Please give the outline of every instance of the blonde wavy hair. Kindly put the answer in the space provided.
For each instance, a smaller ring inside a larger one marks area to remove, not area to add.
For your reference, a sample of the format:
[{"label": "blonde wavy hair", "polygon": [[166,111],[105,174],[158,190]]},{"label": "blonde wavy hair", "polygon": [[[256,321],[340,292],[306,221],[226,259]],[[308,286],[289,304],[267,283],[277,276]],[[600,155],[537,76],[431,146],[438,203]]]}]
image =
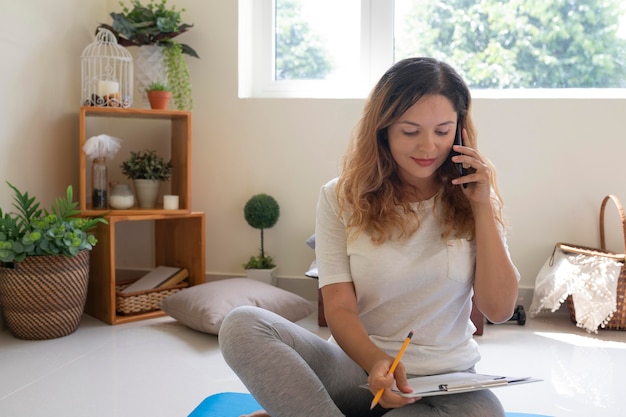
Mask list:
[{"label": "blonde wavy hair", "polygon": [[[389,239],[400,239],[410,237],[420,226],[419,214],[403,190],[403,184],[398,174],[398,167],[391,154],[387,136],[388,128],[418,100],[426,95],[442,95],[449,99],[458,115],[458,121],[468,134],[466,145],[476,149],[476,135],[470,112],[471,100],[470,92],[464,81],[450,65],[434,59],[421,57],[405,59],[396,63],[384,74],[368,97],[360,120],[354,131],[353,136],[343,162],[343,169],[338,182],[337,195],[342,213],[349,213],[347,226],[349,238],[354,238],[362,232],[368,233],[374,243],[380,244]],[[458,175],[456,166],[449,159],[435,172],[441,187],[435,198],[435,205],[441,205],[441,221],[444,228],[442,239],[450,235],[472,239],[475,235],[475,223],[470,204],[461,187],[452,185],[450,180]],[[492,198],[497,221],[504,226],[501,209],[502,200],[497,189],[494,168],[490,166],[492,188],[495,192]]]}]

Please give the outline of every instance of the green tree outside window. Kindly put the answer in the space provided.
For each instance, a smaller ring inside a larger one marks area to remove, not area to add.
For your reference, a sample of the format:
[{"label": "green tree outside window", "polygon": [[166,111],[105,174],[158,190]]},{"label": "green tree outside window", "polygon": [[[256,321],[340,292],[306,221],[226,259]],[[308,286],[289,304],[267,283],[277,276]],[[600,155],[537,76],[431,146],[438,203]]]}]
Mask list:
[{"label": "green tree outside window", "polygon": [[461,72],[472,89],[531,88],[626,88],[626,39],[619,33],[620,17],[623,13],[622,1],[616,0],[514,0],[503,2],[496,0],[451,0],[445,1],[413,0],[404,15],[396,20],[395,60],[418,55],[431,56],[449,62]]}]

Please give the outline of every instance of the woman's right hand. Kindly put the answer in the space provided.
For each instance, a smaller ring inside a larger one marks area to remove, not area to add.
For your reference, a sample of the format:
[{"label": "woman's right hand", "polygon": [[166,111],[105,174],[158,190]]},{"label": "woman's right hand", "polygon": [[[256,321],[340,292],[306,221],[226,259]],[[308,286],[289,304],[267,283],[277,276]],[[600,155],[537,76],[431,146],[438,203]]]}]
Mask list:
[{"label": "woman's right hand", "polygon": [[[415,402],[416,398],[405,398],[390,391],[394,384],[394,376],[388,373],[394,359],[384,352],[372,342],[359,319],[355,290],[353,284],[348,282],[325,285],[321,290],[323,295],[326,320],[333,336],[341,348],[357,363],[365,370],[369,370],[368,382],[371,390],[374,394],[381,388],[386,389],[380,402],[384,408],[397,408]],[[402,392],[412,392],[407,383],[405,368],[400,361],[394,373],[396,383]]]},{"label": "woman's right hand", "polygon": [[378,403],[384,408],[398,408],[413,403],[420,398],[417,397],[411,398],[407,398],[393,392],[394,382],[399,391],[406,393],[412,392],[411,388],[408,384],[404,366],[400,361],[393,375],[389,373],[389,369],[393,361],[393,357],[388,359],[380,360],[374,364],[369,373],[368,380],[369,388],[373,395],[376,395],[380,388],[384,389],[384,392]]}]

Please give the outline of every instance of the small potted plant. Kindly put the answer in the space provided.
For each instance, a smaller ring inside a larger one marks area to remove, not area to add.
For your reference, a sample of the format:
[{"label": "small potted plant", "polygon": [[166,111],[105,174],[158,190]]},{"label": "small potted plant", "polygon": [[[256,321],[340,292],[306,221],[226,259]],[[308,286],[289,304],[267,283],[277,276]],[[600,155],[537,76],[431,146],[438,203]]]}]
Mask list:
[{"label": "small potted plant", "polygon": [[260,230],[260,251],[258,256],[251,256],[249,260],[242,265],[246,269],[248,277],[257,280],[276,285],[277,277],[276,275],[277,267],[270,256],[265,254],[264,243],[264,230],[273,227],[276,223],[280,214],[279,203],[271,196],[263,193],[255,195],[249,199],[244,207],[244,217],[248,224],[252,227]]},{"label": "small potted plant", "polygon": [[146,89],[151,108],[163,110],[167,109],[171,96],[171,92],[167,84],[156,81],[150,83]]},{"label": "small potted plant", "polygon": [[131,157],[121,164],[122,173],[134,182],[138,202],[140,208],[152,208],[156,207],[161,181],[167,181],[171,178],[173,166],[171,160],[168,163],[153,150],[146,150],[137,152],[131,151]]},{"label": "small potted plant", "polygon": [[80,322],[86,300],[89,271],[89,254],[98,239],[89,231],[99,223],[107,223],[103,217],[79,217],[78,202],[73,201],[73,191],[71,185],[67,188],[65,197],[57,198],[48,211],[42,209],[36,199],[7,182],[14,193],[14,212],[4,212],[0,208],[0,300],[8,328],[15,337],[34,340],[61,337],[74,332]]}]

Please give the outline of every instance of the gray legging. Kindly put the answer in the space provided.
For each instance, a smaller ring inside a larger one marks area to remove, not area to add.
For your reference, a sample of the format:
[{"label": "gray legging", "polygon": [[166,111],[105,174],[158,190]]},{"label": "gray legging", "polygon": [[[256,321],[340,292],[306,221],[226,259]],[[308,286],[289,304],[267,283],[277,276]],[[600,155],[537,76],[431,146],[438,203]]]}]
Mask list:
[{"label": "gray legging", "polygon": [[239,307],[227,315],[220,329],[219,342],[224,358],[262,407],[273,417],[333,417],[345,416],[364,417],[385,415],[389,417],[443,416],[466,417],[504,417],[504,412],[498,399],[488,390],[459,394],[423,398],[413,404],[397,409],[385,409],[379,406],[370,411],[369,406],[373,397],[369,391],[358,386],[367,382],[367,373],[347,356],[340,347],[273,313],[256,307]]}]

